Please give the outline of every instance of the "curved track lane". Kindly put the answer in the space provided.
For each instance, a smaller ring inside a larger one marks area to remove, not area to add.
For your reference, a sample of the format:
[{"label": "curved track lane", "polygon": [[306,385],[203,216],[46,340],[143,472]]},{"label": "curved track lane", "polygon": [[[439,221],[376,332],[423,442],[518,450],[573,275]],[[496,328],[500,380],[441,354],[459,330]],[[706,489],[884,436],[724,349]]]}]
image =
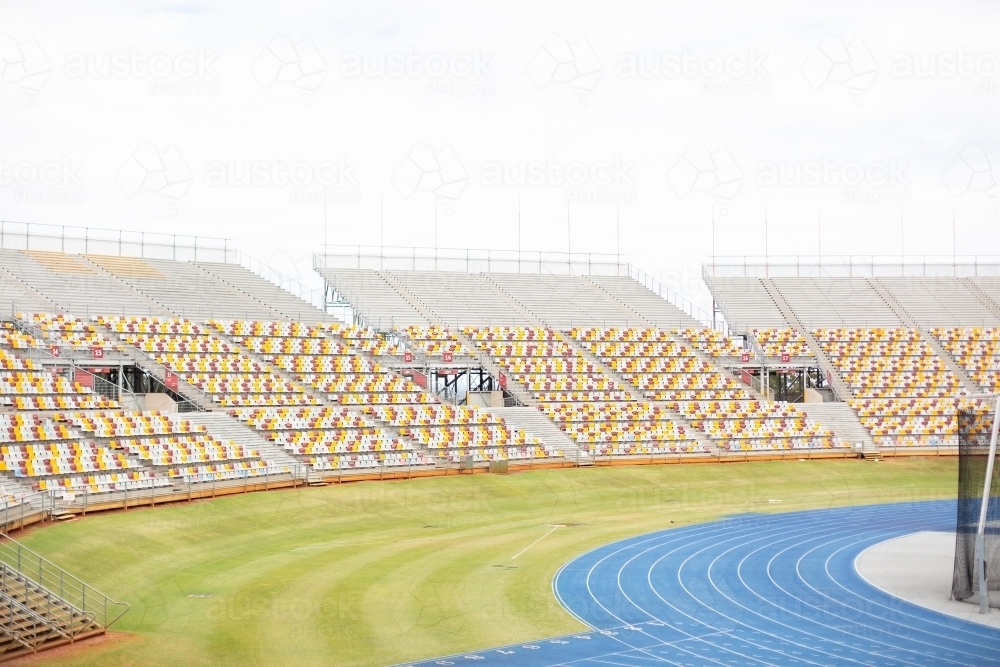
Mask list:
[{"label": "curved track lane", "polygon": [[870,665],[915,666],[1000,665],[1000,630],[950,617],[895,598],[867,583],[855,570],[855,560],[862,551],[879,542],[923,530],[955,530],[955,502],[936,502],[846,508],[768,515],[743,515],[719,521],[657,532],[609,544],[575,558],[558,571],[552,586],[561,605],[594,630],[572,635],[409,664],[424,665],[628,665]]}]

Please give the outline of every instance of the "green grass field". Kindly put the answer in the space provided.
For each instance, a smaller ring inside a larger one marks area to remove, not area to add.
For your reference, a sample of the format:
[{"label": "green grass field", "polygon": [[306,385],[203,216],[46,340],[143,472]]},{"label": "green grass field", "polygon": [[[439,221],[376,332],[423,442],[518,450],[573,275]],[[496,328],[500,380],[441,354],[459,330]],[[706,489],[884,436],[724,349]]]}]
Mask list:
[{"label": "green grass field", "polygon": [[[32,664],[92,666],[381,665],[575,631],[581,628],[554,600],[550,580],[563,563],[583,551],[622,537],[741,512],[787,510],[955,497],[956,460],[916,458],[876,463],[848,460],[550,470],[500,476],[451,477],[276,491],[90,517],[27,531],[22,541],[111,596],[131,603],[131,611],[113,628],[122,638],[50,658],[40,654]],[[566,524],[518,556],[511,558],[551,530],[545,524]]]}]

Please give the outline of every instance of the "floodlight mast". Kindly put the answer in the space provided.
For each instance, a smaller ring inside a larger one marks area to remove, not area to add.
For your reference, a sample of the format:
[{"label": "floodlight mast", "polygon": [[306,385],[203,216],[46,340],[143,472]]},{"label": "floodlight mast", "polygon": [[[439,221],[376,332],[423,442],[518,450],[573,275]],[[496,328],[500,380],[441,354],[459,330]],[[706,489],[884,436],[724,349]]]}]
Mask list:
[{"label": "floodlight mast", "polygon": [[992,483],[993,466],[997,448],[998,436],[1000,429],[1000,396],[998,396],[993,419],[990,446],[985,475],[984,487],[975,545],[975,555],[978,572],[978,581],[980,608],[980,613],[989,614],[989,604],[985,546],[985,527]]}]

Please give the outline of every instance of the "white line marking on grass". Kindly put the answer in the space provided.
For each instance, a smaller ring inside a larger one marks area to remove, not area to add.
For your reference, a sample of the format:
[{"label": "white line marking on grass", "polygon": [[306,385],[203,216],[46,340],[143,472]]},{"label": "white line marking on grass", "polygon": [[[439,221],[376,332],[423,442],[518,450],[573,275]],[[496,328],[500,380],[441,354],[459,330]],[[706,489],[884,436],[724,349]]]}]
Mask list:
[{"label": "white line marking on grass", "polygon": [[[562,524],[554,524],[556,525],[551,525],[551,529],[545,534],[519,552],[513,556],[510,560],[513,560],[524,553],[544,539],[557,529],[565,526]],[[546,526],[550,526],[547,523]]]}]

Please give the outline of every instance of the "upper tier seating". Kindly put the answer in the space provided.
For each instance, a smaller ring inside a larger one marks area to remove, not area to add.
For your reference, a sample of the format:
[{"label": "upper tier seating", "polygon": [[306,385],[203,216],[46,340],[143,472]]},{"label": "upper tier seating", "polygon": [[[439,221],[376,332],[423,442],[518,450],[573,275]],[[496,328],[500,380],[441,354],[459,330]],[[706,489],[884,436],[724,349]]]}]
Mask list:
[{"label": "upper tier seating", "polygon": [[399,282],[446,326],[459,328],[471,325],[488,325],[493,322],[514,325],[532,324],[531,320],[501,296],[489,288],[481,274],[457,272],[405,271],[391,271],[392,277]]},{"label": "upper tier seating", "polygon": [[162,310],[153,302],[106,275],[84,258],[62,253],[25,250],[0,250],[0,266],[30,288],[41,294],[62,310],[86,318],[93,314],[104,313],[158,313]]},{"label": "upper tier seating", "polygon": [[744,278],[714,277],[706,280],[726,318],[730,330],[737,334],[746,334],[751,328],[768,328],[783,329],[790,326],[768,291],[759,278]]},{"label": "upper tier seating", "polygon": [[[265,303],[247,295],[212,275],[197,265],[189,262],[145,258],[141,259],[128,257],[89,255],[88,259],[144,294],[168,312],[184,317],[199,320],[211,317],[244,317],[270,319],[282,315]],[[106,313],[121,313],[122,309],[107,309]],[[126,316],[132,312],[125,310]]]},{"label": "upper tier seating", "polygon": [[356,307],[362,304],[364,308],[360,313],[371,326],[383,330],[410,325],[427,325],[431,323],[391,285],[375,271],[367,269],[341,269],[318,269],[317,271],[335,287],[341,295]]},{"label": "upper tier seating", "polygon": [[223,263],[195,262],[196,265],[233,289],[273,311],[279,312],[284,318],[307,322],[321,322],[330,318],[324,315],[323,311],[258,275],[237,264]]},{"label": "upper tier seating", "polygon": [[806,328],[872,327],[897,327],[901,325],[901,321],[866,278],[810,278],[800,277],[796,278],[773,278],[772,281],[788,305]]},{"label": "upper tier seating", "polygon": [[48,336],[47,343],[70,347],[74,349],[113,348],[114,344],[104,330],[96,325],[80,318],[62,314],[55,315],[40,313],[29,314],[17,313],[16,318],[36,328]]},{"label": "upper tier seating", "polygon": [[642,316],[643,319],[662,329],[694,329],[703,326],[699,322],[634,279],[624,276],[610,276],[593,275],[579,278],[576,280],[586,280],[594,284],[633,311]]},{"label": "upper tier seating", "polygon": [[883,277],[878,279],[895,300],[918,326],[925,327],[992,326],[1000,325],[1000,320],[960,281],[953,277],[910,277],[890,278]]},{"label": "upper tier seating", "polygon": [[545,274],[488,273],[484,275],[539,319],[549,326],[557,328],[567,328],[578,325],[599,324],[618,325],[639,324],[642,318],[614,300],[605,292],[589,281],[580,277]]},{"label": "upper tier seating", "polygon": [[41,347],[42,343],[33,336],[23,332],[15,327],[14,322],[0,322],[0,347],[15,349],[27,349]]},{"label": "upper tier seating", "polygon": [[36,292],[23,288],[14,281],[4,277],[0,270],[0,313],[4,316],[19,310],[42,311],[51,309],[55,306]]}]

